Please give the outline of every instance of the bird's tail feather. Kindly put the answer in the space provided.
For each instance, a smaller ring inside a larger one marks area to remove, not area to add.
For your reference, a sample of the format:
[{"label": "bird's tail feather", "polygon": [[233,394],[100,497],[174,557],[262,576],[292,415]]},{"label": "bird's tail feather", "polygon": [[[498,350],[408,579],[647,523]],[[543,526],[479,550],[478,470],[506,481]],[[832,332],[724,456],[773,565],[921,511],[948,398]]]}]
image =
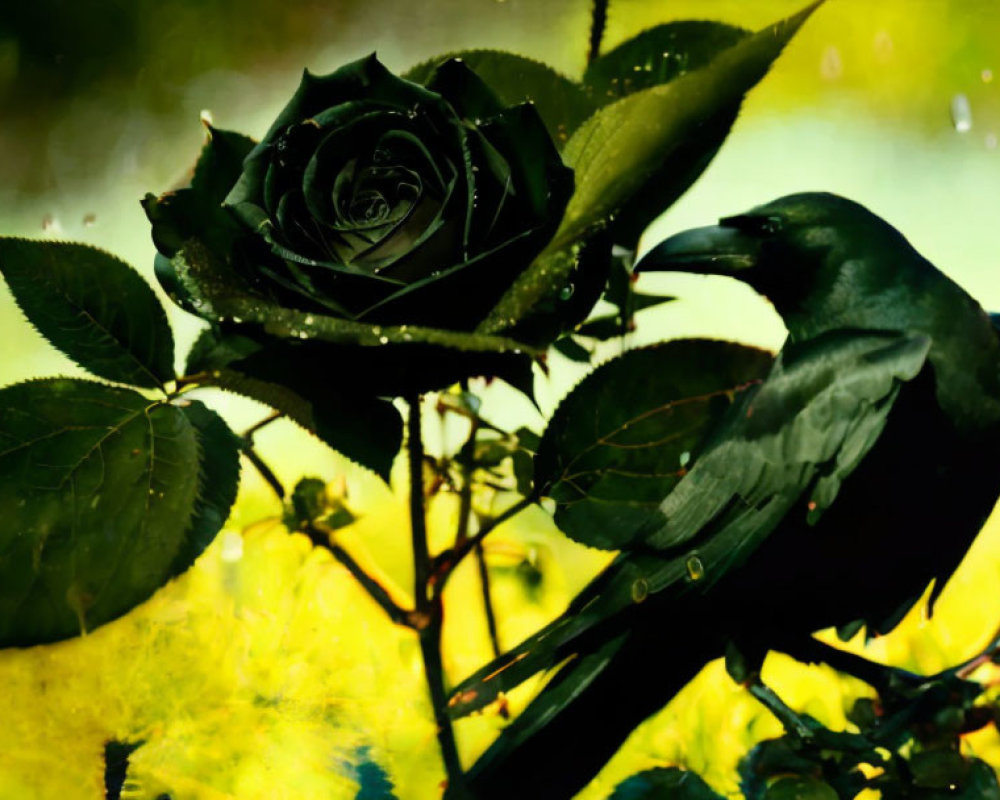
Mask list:
[{"label": "bird's tail feather", "polygon": [[581,654],[566,662],[529,706],[515,719],[467,773],[467,787],[477,800],[520,797],[570,798],[589,783],[637,725],[668,702],[693,677],[706,662],[719,655],[717,643],[703,636],[689,616],[675,624],[661,620],[657,635],[642,630],[622,632],[587,654]]},{"label": "bird's tail feather", "polygon": [[662,589],[665,560],[659,557],[634,555],[620,557],[580,593],[561,616],[464,680],[453,690],[449,705],[449,714],[456,719],[482,709],[536,673],[554,667],[569,657],[596,649],[593,640],[613,638],[615,632],[623,629],[629,611],[644,601],[647,595]]}]

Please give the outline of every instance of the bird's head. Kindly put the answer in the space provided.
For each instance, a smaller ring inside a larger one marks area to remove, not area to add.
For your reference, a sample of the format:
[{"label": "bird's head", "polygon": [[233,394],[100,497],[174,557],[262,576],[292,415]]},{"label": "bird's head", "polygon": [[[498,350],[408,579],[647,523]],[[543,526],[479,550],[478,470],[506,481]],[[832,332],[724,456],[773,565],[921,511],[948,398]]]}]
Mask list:
[{"label": "bird's head", "polygon": [[897,316],[913,303],[900,304],[901,292],[919,291],[921,285],[938,272],[912,248],[899,231],[856,202],[828,193],[802,193],[787,196],[740,214],[722,218],[718,225],[685,231],[665,240],[646,254],[636,266],[636,271],[672,271],[726,275],[742,280],[773,303],[793,339],[808,338],[829,328],[911,328]]}]

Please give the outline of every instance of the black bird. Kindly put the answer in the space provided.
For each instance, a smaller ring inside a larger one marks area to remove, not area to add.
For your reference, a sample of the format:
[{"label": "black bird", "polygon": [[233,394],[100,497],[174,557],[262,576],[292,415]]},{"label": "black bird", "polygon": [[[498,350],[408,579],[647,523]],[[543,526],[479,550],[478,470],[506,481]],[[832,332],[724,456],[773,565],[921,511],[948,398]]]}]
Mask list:
[{"label": "black bird", "polygon": [[[676,694],[708,662],[734,643],[757,664],[768,648],[789,650],[818,629],[863,621],[870,631],[889,631],[934,579],[938,590],[957,567],[1000,494],[1000,340],[988,316],[969,295],[926,260],[890,225],[855,202],[826,193],[790,195],[708,227],[681,233],[661,243],[642,259],[637,269],[723,274],[743,280],[774,304],[789,334],[767,378],[738,397],[688,472],[662,504],[663,524],[640,533],[641,549],[622,554],[577,597],[563,616],[458,686],[451,699],[455,717],[476,709],[539,670],[562,665],[549,684],[468,772],[468,788],[476,798],[569,798],[594,776],[636,725]],[[632,598],[638,580],[649,595],[640,605]]]}]

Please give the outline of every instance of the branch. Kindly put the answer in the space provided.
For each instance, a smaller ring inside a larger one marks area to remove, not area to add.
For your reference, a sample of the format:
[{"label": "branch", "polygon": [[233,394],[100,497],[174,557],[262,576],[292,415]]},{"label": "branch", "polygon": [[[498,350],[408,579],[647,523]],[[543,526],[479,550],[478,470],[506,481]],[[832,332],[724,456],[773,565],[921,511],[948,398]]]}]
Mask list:
[{"label": "branch", "polygon": [[432,576],[432,566],[427,543],[423,477],[424,454],[421,427],[420,396],[412,395],[406,398],[408,409],[407,432],[407,448],[409,464],[409,479],[411,528],[415,583],[414,587],[415,607],[413,618],[417,632],[437,731],[437,737],[449,783],[460,790],[463,784],[463,771],[448,710],[444,671],[441,654],[441,631],[443,616],[440,593],[435,593],[432,599],[429,592]]},{"label": "branch", "polygon": [[436,592],[439,595],[454,569],[470,551],[481,544],[485,537],[498,527],[536,502],[537,498],[532,495],[521,499],[497,516],[484,523],[474,536],[466,539],[452,550],[439,558],[433,578]]},{"label": "branch", "polygon": [[600,54],[600,49],[607,21],[608,0],[593,0],[591,23],[587,61],[588,65],[594,62]]},{"label": "branch", "polygon": [[336,560],[345,566],[371,597],[387,614],[392,622],[411,628],[416,627],[411,613],[397,604],[385,588],[366,572],[343,547],[332,542],[329,535],[311,522],[307,522],[303,529],[314,545],[328,550]]}]

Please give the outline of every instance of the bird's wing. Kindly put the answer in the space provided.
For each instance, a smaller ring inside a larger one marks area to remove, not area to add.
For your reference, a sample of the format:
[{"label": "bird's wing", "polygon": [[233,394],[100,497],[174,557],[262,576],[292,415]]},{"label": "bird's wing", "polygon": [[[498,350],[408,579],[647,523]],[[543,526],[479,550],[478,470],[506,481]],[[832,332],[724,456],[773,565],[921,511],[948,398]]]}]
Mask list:
[{"label": "bird's wing", "polygon": [[594,650],[620,629],[603,625],[656,594],[677,599],[704,593],[728,572],[742,563],[802,498],[812,522],[834,501],[842,480],[855,468],[878,438],[903,382],[913,379],[923,368],[930,345],[929,338],[888,332],[838,331],[783,348],[767,380],[732,408],[687,474],[661,504],[665,522],[637,537],[644,543],[639,550],[621,555],[577,596],[561,617],[461,683],[452,695],[451,713],[458,717],[483,707],[539,670],[549,668],[569,657]]}]

